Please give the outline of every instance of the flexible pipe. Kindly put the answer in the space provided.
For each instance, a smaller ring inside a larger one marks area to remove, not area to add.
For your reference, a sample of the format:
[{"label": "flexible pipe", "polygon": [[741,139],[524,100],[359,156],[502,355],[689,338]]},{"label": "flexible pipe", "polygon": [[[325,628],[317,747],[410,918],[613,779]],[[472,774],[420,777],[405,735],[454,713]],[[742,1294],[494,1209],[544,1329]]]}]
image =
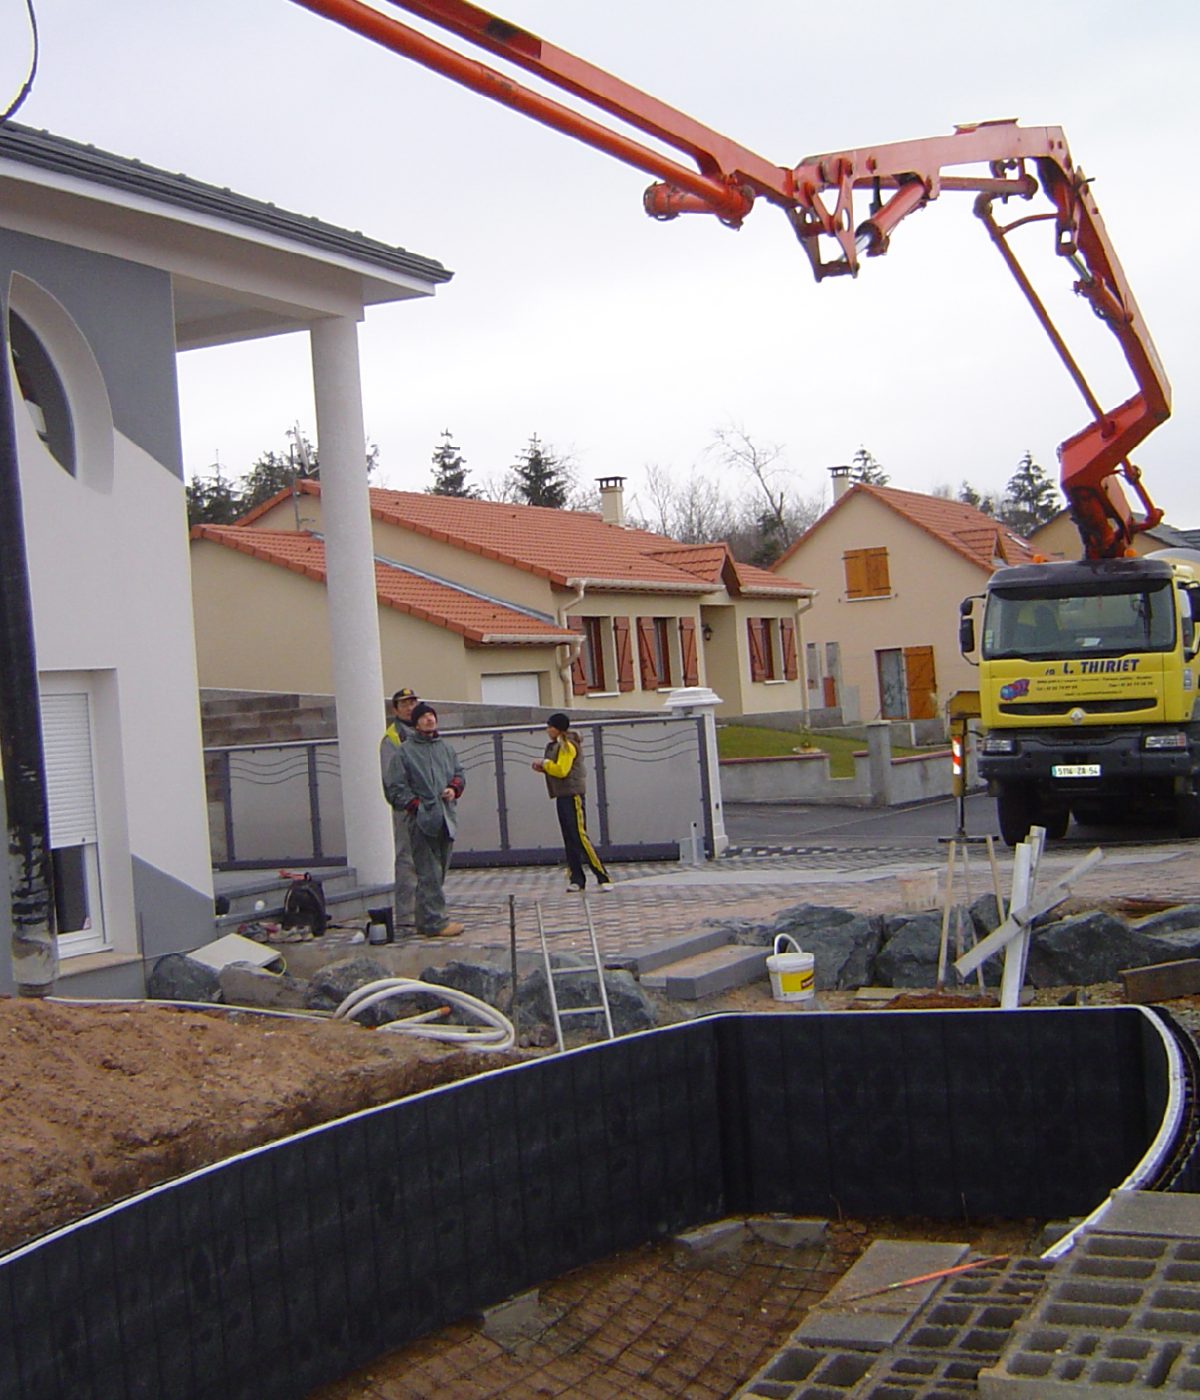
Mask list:
[{"label": "flexible pipe", "polygon": [[499,1051],[512,1048],[516,1038],[515,1026],[502,1012],[476,997],[456,989],[407,978],[385,978],[366,984],[349,994],[333,1013],[335,1019],[354,1019],[371,1007],[396,996],[436,995],[458,1008],[472,1013],[486,1024],[482,1026],[436,1026],[408,1020],[385,1023],[380,1029],[456,1044],[469,1044],[482,1050]]}]

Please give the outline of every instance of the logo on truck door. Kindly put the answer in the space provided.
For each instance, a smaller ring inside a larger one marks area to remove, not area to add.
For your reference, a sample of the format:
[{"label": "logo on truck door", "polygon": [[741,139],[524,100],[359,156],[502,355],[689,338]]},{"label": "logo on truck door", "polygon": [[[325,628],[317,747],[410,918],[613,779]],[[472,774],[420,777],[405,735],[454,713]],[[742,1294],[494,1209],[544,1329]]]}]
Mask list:
[{"label": "logo on truck door", "polygon": [[1010,700],[1026,696],[1029,692],[1030,682],[1029,678],[1020,678],[1003,686],[1000,691],[1001,700]]}]

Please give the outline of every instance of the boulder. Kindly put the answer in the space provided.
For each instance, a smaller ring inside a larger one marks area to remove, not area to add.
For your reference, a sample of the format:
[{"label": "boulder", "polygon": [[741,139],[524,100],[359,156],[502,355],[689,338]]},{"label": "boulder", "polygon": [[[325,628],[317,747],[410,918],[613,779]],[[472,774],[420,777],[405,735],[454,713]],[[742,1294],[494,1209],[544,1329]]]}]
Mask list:
[{"label": "boulder", "polygon": [[998,927],[1001,921],[1000,907],[994,892],[978,896],[969,906],[970,918],[975,930],[976,938],[980,940]]},{"label": "boulder", "polygon": [[[448,987],[468,994],[507,1014],[510,1010],[512,999],[511,970],[494,964],[456,960],[441,966],[431,966],[421,970],[420,979],[433,985]],[[473,1022],[477,1019],[464,1011],[461,1016],[455,1013],[453,1019]]]},{"label": "boulder", "polygon": [[1086,985],[1117,980],[1120,969],[1167,961],[1172,954],[1165,951],[1165,942],[1134,930],[1120,917],[1101,911],[1089,911],[1035,929],[1031,938],[1026,979],[1035,987]]},{"label": "boulder", "polygon": [[883,942],[884,921],[877,917],[852,916],[847,920],[822,927],[811,925],[797,931],[784,927],[777,928],[777,933],[787,933],[796,940],[803,952],[812,953],[814,958],[814,982],[816,990],[854,989],[871,984],[874,979],[874,962]]},{"label": "boulder", "polygon": [[1200,944],[1200,904],[1184,904],[1131,921],[1128,926],[1136,932],[1153,937],[1159,937],[1192,931],[1196,934],[1196,942]]},{"label": "boulder", "polygon": [[[911,915],[890,916],[884,920],[884,943],[875,959],[873,976],[875,985],[912,988],[931,988],[936,986],[941,937],[942,915],[939,910]],[[946,985],[955,985],[960,980],[952,965],[955,954],[954,938],[955,920],[959,919],[965,931],[972,927],[969,909],[964,905],[958,905],[951,911],[950,940],[947,956]]]},{"label": "boulder", "polygon": [[[624,1035],[654,1027],[658,1023],[654,1004],[631,972],[605,969],[604,980],[615,1035]],[[551,1006],[545,973],[540,967],[521,981],[518,990],[516,1022],[519,1036],[525,1043],[554,1044]],[[555,990],[560,1010],[600,1003],[600,996],[594,969],[580,974],[556,979]],[[586,1030],[593,1039],[603,1034],[603,1013],[598,1011],[592,1016],[570,1017],[564,1026],[564,1033],[569,1034],[571,1028]],[[587,967],[586,961],[564,954],[561,965]],[[552,963],[559,966],[557,954]]]},{"label": "boulder", "polygon": [[849,910],[840,907],[803,904],[781,910],[771,922],[763,923],[741,920],[720,924],[721,928],[729,931],[737,944],[771,947],[777,934],[787,933],[796,939],[806,951],[814,935],[851,923],[859,917]]},{"label": "boulder", "polygon": [[[371,982],[392,977],[392,973],[380,962],[364,954],[337,959],[319,968],[311,977],[305,997],[305,1004],[308,1009],[326,1011],[335,1010],[350,993]],[[403,994],[377,1004],[355,1019],[365,1025],[377,1026],[446,1004],[431,990],[430,996]]]},{"label": "boulder", "polygon": [[147,996],[151,999],[169,1001],[197,1002],[217,1004],[223,1000],[218,973],[208,965],[181,954],[168,954],[156,961],[147,982]]}]

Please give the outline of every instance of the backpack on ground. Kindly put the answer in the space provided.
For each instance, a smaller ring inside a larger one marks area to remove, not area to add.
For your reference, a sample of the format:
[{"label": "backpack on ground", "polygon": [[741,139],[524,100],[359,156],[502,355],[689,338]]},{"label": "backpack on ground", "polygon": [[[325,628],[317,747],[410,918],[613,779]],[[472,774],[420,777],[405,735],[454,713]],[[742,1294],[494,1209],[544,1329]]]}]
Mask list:
[{"label": "backpack on ground", "polygon": [[314,879],[309,872],[293,879],[284,896],[281,924],[284,929],[308,928],[315,938],[324,935],[328,921],[324,891],[321,881]]}]

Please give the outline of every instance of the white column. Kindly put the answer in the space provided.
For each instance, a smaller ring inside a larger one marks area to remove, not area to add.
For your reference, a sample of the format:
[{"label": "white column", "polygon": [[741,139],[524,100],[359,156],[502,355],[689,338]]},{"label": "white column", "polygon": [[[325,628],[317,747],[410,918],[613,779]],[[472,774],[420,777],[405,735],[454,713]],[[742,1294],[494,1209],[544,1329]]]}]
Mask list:
[{"label": "white column", "polygon": [[384,728],[383,681],[369,501],[356,322],[344,317],[315,322],[310,331],[314,383],[328,587],[328,603],[347,857],[362,884],[385,884],[395,878],[390,814],[380,792],[378,746]]},{"label": "white column", "polygon": [[672,690],[663,702],[666,708],[680,715],[700,717],[703,723],[704,762],[709,776],[709,804],[714,844],[714,856],[720,856],[730,844],[724,825],[723,808],[715,716],[716,708],[723,703],[722,698],[708,687],[687,687]]}]

